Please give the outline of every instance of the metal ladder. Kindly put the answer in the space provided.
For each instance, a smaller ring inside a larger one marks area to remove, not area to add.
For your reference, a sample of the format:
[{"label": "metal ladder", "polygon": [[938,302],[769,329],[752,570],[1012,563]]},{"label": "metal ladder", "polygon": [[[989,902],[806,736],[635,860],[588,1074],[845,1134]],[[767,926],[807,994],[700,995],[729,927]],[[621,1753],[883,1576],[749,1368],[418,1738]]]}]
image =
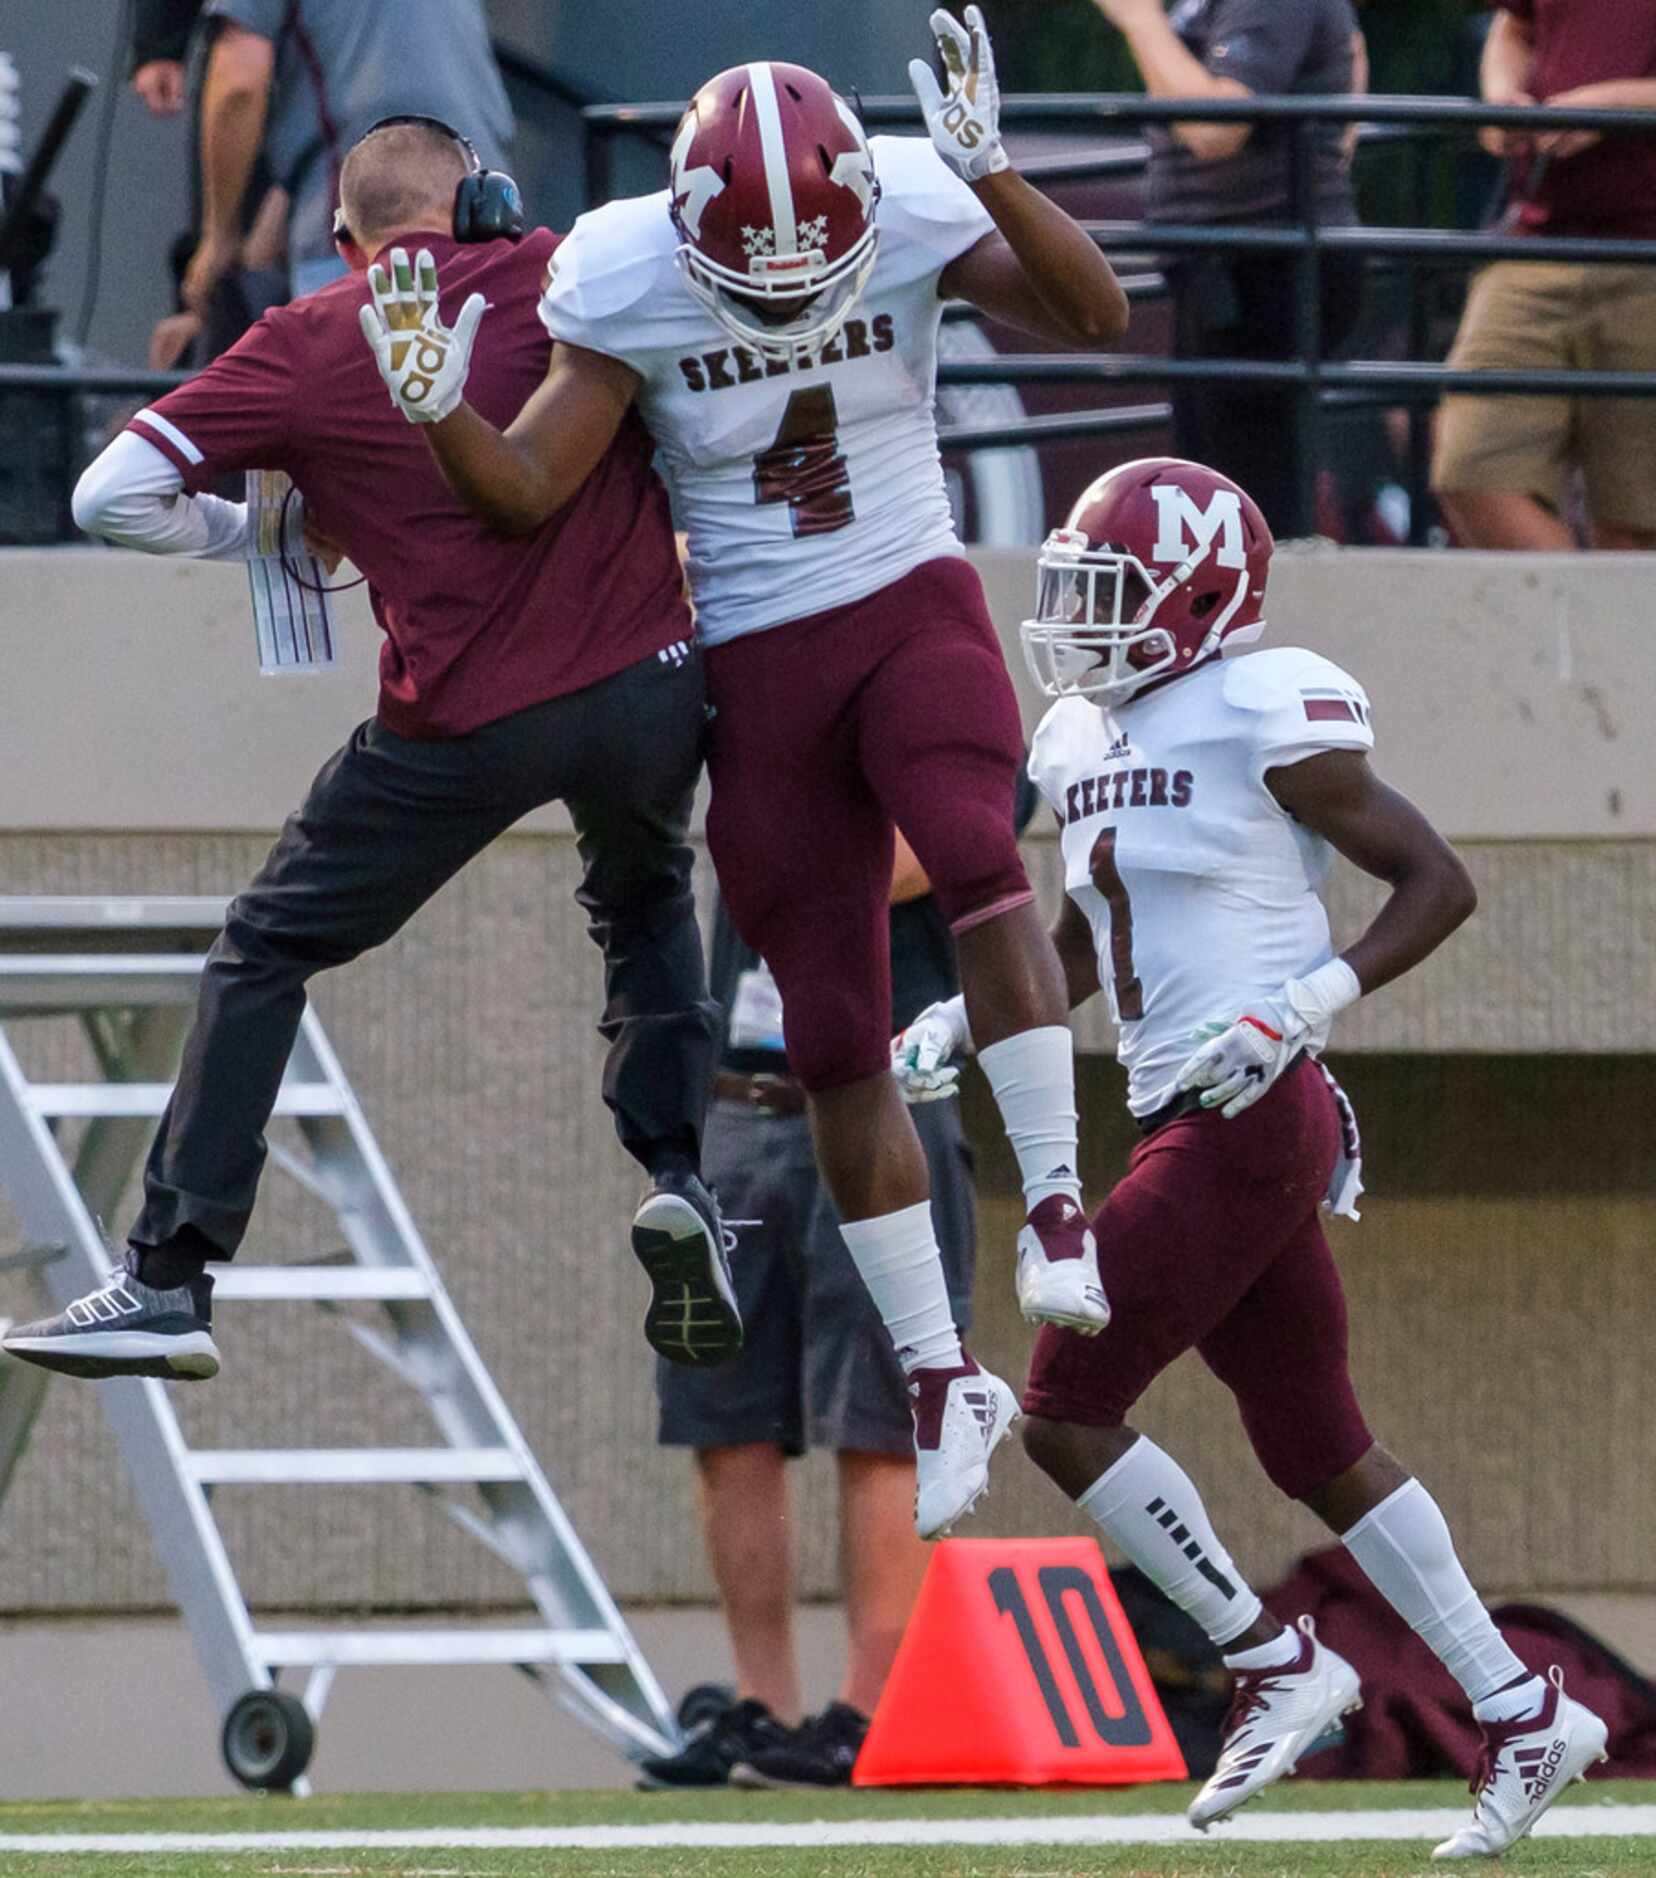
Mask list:
[{"label": "metal ladder", "polygon": [[[464,1328],[314,1011],[307,1011],[275,1111],[296,1121],[306,1153],[270,1141],[271,1162],[333,1209],[348,1249],[341,1262],[219,1267],[214,1296],[240,1309],[273,1300],[305,1300],[327,1309],[368,1301],[381,1307],[381,1326],[340,1318],[357,1342],[424,1402],[437,1430],[437,1444],[418,1448],[195,1450],[187,1445],[166,1384],[151,1380],[106,1381],[97,1387],[217,1707],[228,1720],[248,1692],[273,1690],[282,1669],[309,1669],[302,1706],[314,1723],[338,1669],[382,1665],[512,1665],[544,1685],[555,1700],[631,1759],[672,1751],[679,1735],[670,1707]],[[25,1266],[61,1306],[107,1278],[110,1258],[98,1220],[110,1217],[154,1134],[193,1012],[204,953],[222,923],[223,901],[207,899],[0,898],[0,1181],[25,1230],[25,1249],[0,1260],[0,1273]],[[260,1630],[249,1613],[213,1515],[214,1488],[277,1483],[346,1486],[403,1482],[426,1490],[475,1485],[484,1511],[447,1503],[456,1523],[520,1575],[539,1620],[528,1626]],[[29,1082],[8,1033],[19,1020],[74,1017],[91,1043],[103,1081]],[[36,1367],[0,1360],[0,1500],[4,1496],[51,1377]],[[85,1123],[71,1160],[60,1142],[67,1121]],[[302,1767],[292,1780],[256,1782],[306,1791]]]}]

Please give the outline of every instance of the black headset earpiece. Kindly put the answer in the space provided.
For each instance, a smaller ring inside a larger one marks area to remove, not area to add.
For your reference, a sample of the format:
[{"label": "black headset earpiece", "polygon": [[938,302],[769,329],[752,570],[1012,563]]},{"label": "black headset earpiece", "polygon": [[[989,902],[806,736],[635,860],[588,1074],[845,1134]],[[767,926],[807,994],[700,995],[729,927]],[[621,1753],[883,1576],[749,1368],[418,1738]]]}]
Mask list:
[{"label": "black headset earpiece", "polygon": [[[455,241],[467,245],[499,239],[520,240],[527,231],[526,214],[518,186],[508,173],[486,169],[471,141],[448,123],[429,114],[409,113],[392,115],[375,122],[364,135],[398,124],[419,124],[441,131],[456,142],[466,155],[471,170],[457,184],[452,215],[452,231]],[[341,207],[334,212],[333,239],[337,245],[354,241]]]},{"label": "black headset earpiece", "polygon": [[453,216],[453,235],[459,243],[479,243],[497,239],[520,240],[526,231],[526,216],[518,186],[509,174],[480,167],[462,179],[457,186]]}]

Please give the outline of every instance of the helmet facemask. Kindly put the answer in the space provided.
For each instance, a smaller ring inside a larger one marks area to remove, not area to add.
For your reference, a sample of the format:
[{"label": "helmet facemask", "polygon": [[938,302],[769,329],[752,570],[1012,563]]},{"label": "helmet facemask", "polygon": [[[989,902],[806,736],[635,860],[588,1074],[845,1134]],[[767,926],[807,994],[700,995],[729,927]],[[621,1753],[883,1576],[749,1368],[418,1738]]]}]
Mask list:
[{"label": "helmet facemask", "polygon": [[[1181,663],[1178,639],[1168,626],[1155,623],[1157,613],[1185,589],[1210,556],[1207,549],[1159,577],[1131,552],[1107,543],[1096,547],[1079,530],[1059,529],[1048,536],[1039,557],[1036,613],[1020,627],[1026,663],[1036,684],[1050,698],[1082,696],[1121,704],[1156,680],[1195,668],[1225,644],[1225,630],[1249,591],[1249,572],[1240,570],[1232,593],[1201,594],[1190,605],[1190,619],[1200,624],[1205,610],[1212,622],[1194,655]],[[1232,632],[1230,641],[1239,644],[1259,638],[1264,624],[1259,622]]]},{"label": "helmet facemask", "polygon": [[[681,225],[682,240],[675,256],[688,289],[732,338],[768,362],[791,364],[798,358],[818,353],[839,335],[866,288],[875,260],[879,230],[871,223],[846,254],[830,264],[821,249],[783,256],[753,255],[746,273],[724,266],[697,248]],[[785,306],[804,301],[793,318],[768,323],[757,309],[768,305]]]}]

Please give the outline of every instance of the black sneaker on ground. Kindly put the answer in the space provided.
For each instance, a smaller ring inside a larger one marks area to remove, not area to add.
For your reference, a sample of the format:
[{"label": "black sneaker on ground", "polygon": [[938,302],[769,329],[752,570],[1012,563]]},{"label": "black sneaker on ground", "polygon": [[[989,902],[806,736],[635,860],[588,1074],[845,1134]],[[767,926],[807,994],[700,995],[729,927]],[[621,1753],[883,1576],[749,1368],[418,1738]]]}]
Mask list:
[{"label": "black sneaker on ground", "polygon": [[89,1378],[132,1376],[177,1380],[203,1380],[218,1374],[220,1357],[210,1331],[212,1279],[206,1275],[166,1290],[145,1284],[136,1276],[136,1255],[128,1250],[124,1270],[103,1287],[73,1301],[56,1316],[12,1328],[0,1342],[6,1354],[61,1374]]},{"label": "black sneaker on ground", "polygon": [[739,1787],[765,1789],[804,1787],[815,1788],[849,1786],[854,1765],[870,1725],[868,1717],[850,1705],[836,1700],[818,1715],[806,1719],[785,1741],[745,1757],[731,1771],[731,1784]]},{"label": "black sneaker on ground", "polygon": [[713,1193],[691,1172],[659,1174],[641,1201],[632,1225],[632,1249],[651,1280],[654,1294],[643,1325],[648,1342],[666,1361],[683,1366],[714,1366],[731,1360],[742,1348],[743,1329],[727,1261],[726,1234]]},{"label": "black sneaker on ground", "polygon": [[750,1698],[733,1704],[705,1718],[690,1730],[686,1745],[676,1756],[643,1760],[636,1784],[640,1790],[710,1788],[728,1785],[732,1766],[789,1740],[790,1732],[763,1703]]}]

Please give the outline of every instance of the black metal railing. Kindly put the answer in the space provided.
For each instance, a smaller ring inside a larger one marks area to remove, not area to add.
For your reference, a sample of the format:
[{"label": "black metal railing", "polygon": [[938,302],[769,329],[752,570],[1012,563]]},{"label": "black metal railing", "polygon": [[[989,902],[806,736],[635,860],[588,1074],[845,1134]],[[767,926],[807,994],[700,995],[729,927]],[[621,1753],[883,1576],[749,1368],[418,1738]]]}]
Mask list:
[{"label": "black metal railing", "polygon": [[[1485,126],[1540,131],[1581,127],[1609,134],[1656,134],[1656,111],[1496,107],[1468,100],[1358,96],[1282,97],[1187,101],[1081,94],[1022,94],[1004,100],[1002,122],[1008,129],[1140,130],[1144,125],[1183,121],[1285,125],[1291,213],[1286,224],[1185,226],[1145,221],[1084,223],[1104,251],[1117,254],[1276,252],[1294,272],[1296,328],[1287,361],[1000,355],[997,359],[945,361],[939,381],[952,384],[1212,382],[1269,381],[1293,390],[1291,442],[1295,467],[1294,533],[1312,527],[1324,413],[1357,404],[1393,404],[1408,407],[1411,539],[1425,540],[1429,409],[1445,391],[1497,395],[1654,396],[1656,374],[1565,371],[1455,372],[1425,360],[1336,362],[1323,357],[1319,316],[1323,255],[1337,252],[1402,266],[1411,278],[1409,345],[1414,356],[1425,350],[1428,336],[1419,276],[1426,269],[1465,269],[1497,260],[1656,264],[1656,242],[1464,233],[1425,228],[1337,228],[1318,221],[1313,142],[1320,127],[1361,123],[1382,140],[1470,137]],[[1117,433],[1161,424],[1165,404],[1030,420],[1015,426],[959,426],[941,433],[948,449],[974,449]],[[607,191],[614,142],[627,136],[660,139],[680,120],[682,102],[595,107],[584,112],[589,186],[599,200]],[[1036,158],[1029,167],[1041,182],[1132,174],[1144,161],[1137,149],[1084,157]],[[862,99],[863,121],[875,129],[921,123],[912,97]]]},{"label": "black metal railing", "polygon": [[[1399,406],[1409,410],[1413,538],[1424,539],[1426,443],[1430,408],[1446,391],[1495,395],[1656,396],[1656,374],[1588,371],[1456,371],[1424,359],[1339,361],[1322,356],[1318,310],[1324,255],[1338,252],[1403,266],[1416,278],[1425,270],[1462,269],[1499,259],[1656,265],[1656,242],[1460,233],[1426,228],[1341,228],[1321,225],[1316,214],[1313,139],[1319,126],[1359,121],[1383,127],[1382,134],[1430,138],[1468,135],[1486,124],[1522,129],[1587,128],[1614,134],[1656,134],[1656,111],[1497,108],[1467,101],[1373,97],[1245,99],[1193,102],[1058,94],[1007,99],[1005,119],[1011,127],[1128,127],[1171,120],[1286,124],[1292,218],[1284,224],[1187,226],[1134,220],[1084,223],[1104,251],[1119,255],[1250,251],[1280,254],[1295,274],[1296,329],[1289,358],[1278,361],[1167,358],[1141,355],[1006,355],[943,363],[939,379],[952,385],[1058,383],[1097,387],[1227,381],[1278,384],[1292,393],[1298,533],[1310,527],[1325,415],[1358,407]],[[1141,430],[1166,424],[1169,406],[1158,402],[1029,418],[1015,425],[961,425],[942,432],[948,450],[999,448]],[[93,394],[159,395],[183,380],[179,374],[0,363],[0,389],[53,397]],[[607,148],[621,135],[659,136],[679,121],[681,104],[588,106],[583,112],[590,172],[605,174]],[[865,120],[876,128],[920,121],[912,98],[862,100]],[[1062,160],[1067,175],[1118,173],[1123,158],[1142,165],[1141,150]],[[1411,311],[1411,352],[1425,350],[1425,320]],[[1138,295],[1157,291],[1155,277],[1146,273],[1135,283]]]}]

